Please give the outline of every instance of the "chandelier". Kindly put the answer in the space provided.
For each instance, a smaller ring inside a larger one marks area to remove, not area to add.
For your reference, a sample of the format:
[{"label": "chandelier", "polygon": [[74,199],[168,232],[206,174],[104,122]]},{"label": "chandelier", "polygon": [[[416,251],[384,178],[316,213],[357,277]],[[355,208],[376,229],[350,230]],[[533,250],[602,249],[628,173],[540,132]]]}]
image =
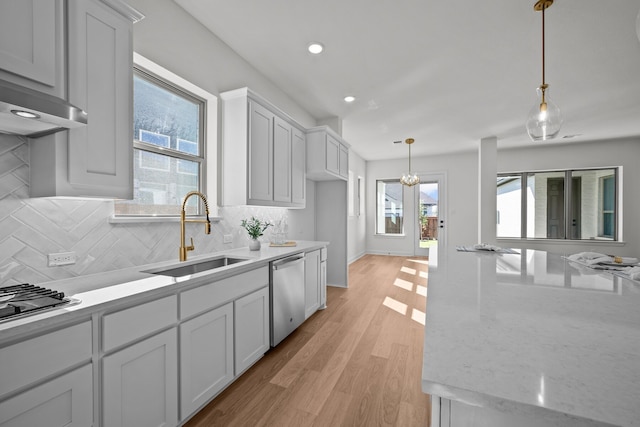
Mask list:
[{"label": "chandelier", "polygon": [[536,141],[552,139],[559,133],[563,119],[559,107],[550,101],[548,95],[548,85],[545,81],[545,10],[553,4],[553,0],[538,0],[534,6],[534,11],[542,11],[542,84],[537,90],[538,99],[536,103],[529,113],[526,125],[527,131],[532,141]]},{"label": "chandelier", "polygon": [[402,175],[400,182],[404,185],[410,187],[415,185],[419,183],[420,181],[419,177],[414,173],[411,172],[411,146],[414,142],[414,138],[409,138],[404,141],[409,146],[409,156],[408,160],[409,164],[409,168],[407,173]]}]

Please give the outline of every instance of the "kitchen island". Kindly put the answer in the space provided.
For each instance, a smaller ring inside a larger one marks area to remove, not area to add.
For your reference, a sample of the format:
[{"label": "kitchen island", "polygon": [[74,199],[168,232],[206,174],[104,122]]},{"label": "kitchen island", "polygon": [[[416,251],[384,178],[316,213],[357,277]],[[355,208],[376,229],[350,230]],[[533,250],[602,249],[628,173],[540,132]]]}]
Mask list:
[{"label": "kitchen island", "polygon": [[432,426],[640,426],[640,283],[582,266],[551,253],[523,249],[519,255],[488,252],[461,252],[448,248],[430,256],[422,384],[423,391],[432,396]]}]

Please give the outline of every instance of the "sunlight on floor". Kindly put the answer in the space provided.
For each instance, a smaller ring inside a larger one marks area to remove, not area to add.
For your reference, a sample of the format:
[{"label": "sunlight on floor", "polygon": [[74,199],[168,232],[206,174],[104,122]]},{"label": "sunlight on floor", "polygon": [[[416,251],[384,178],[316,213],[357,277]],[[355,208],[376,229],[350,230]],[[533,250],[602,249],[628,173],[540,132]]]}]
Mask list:
[{"label": "sunlight on floor", "polygon": [[414,308],[412,311],[412,317],[411,315],[412,320],[416,321],[424,326],[425,324],[426,314],[423,312]]},{"label": "sunlight on floor", "polygon": [[395,278],[394,285],[401,288],[411,292],[413,289],[413,283],[399,278]]},{"label": "sunlight on floor", "polygon": [[416,292],[417,294],[422,296],[427,297],[427,286],[417,285]]},{"label": "sunlight on floor", "polygon": [[408,274],[415,275],[417,270],[407,267],[402,266],[400,271]]},{"label": "sunlight on floor", "polygon": [[[399,273],[413,276],[412,280],[406,280],[399,277],[395,278],[393,285],[409,292],[413,292],[415,287],[415,294],[427,298],[427,286],[416,283],[416,281],[428,278],[428,272],[405,266],[401,266]],[[402,315],[409,315],[412,320],[424,326],[426,319],[426,313],[419,309],[411,308],[406,304],[388,296],[383,300],[383,305],[393,310]],[[406,261],[424,265],[428,265],[428,260],[422,259],[407,259]],[[408,309],[411,309],[411,313],[408,314]]]},{"label": "sunlight on floor", "polygon": [[406,315],[408,306],[407,305],[389,297],[386,297],[383,303],[383,305],[403,315]]}]

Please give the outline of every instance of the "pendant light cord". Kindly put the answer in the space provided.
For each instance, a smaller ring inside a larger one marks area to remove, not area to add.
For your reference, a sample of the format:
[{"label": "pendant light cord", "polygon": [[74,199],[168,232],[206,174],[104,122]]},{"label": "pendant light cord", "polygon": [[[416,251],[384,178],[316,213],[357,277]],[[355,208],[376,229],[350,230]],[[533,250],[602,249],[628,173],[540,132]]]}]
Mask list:
[{"label": "pendant light cord", "polygon": [[542,11],[542,85],[545,86],[545,14],[546,4],[543,3],[541,13]]}]

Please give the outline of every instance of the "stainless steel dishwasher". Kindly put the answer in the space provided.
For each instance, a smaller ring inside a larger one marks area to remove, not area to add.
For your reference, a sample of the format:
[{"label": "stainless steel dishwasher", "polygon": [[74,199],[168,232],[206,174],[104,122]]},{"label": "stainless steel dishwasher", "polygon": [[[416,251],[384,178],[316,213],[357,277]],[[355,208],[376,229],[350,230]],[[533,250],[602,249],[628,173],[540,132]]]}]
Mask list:
[{"label": "stainless steel dishwasher", "polygon": [[270,311],[271,315],[270,328],[270,339],[272,348],[277,345],[303,322],[305,314],[304,252],[271,262],[270,293]]}]

